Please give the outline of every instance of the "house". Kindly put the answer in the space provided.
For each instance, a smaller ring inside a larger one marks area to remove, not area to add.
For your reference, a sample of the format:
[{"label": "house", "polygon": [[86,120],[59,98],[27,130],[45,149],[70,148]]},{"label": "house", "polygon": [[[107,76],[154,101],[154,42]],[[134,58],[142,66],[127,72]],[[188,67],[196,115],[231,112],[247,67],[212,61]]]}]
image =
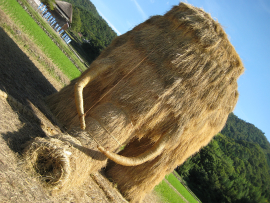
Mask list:
[{"label": "house", "polygon": [[69,27],[72,22],[72,17],[73,11],[72,4],[69,3],[64,1],[56,1],[55,7],[53,11],[50,11],[53,16],[54,16],[56,21],[60,27],[64,30],[65,30]]}]

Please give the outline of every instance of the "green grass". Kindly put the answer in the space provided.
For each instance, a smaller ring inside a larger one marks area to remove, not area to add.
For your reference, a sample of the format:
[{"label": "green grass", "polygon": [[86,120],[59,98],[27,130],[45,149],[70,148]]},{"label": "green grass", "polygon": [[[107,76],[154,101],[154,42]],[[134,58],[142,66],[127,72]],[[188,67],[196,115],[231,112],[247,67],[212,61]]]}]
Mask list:
[{"label": "green grass", "polygon": [[182,196],[183,194],[183,197],[191,203],[197,203],[197,202],[194,198],[189,192],[181,183],[172,173],[170,174],[165,177],[174,187]]},{"label": "green grass", "polygon": [[155,190],[164,202],[173,203],[185,203],[185,201],[171,188],[170,187],[167,183],[163,180],[160,184],[155,187]]},{"label": "green grass", "polygon": [[[45,20],[32,8],[27,1],[28,0],[21,0],[26,7],[27,5],[28,10],[32,15],[36,19],[37,19],[42,26],[50,32],[50,34],[59,45],[61,48],[62,49],[66,52],[82,71],[84,71],[87,69],[84,64],[86,62],[82,63],[66,44],[63,40],[61,40],[59,36]],[[67,29],[66,32],[68,35]],[[89,66],[88,64],[87,68]]]},{"label": "green grass", "polygon": [[16,0],[0,0],[0,4],[4,11],[8,13],[11,18],[21,27],[23,32],[34,38],[32,39],[41,49],[58,67],[69,79],[73,79],[79,76],[80,72],[74,65],[65,55],[52,41],[36,23],[28,14],[19,4]]}]

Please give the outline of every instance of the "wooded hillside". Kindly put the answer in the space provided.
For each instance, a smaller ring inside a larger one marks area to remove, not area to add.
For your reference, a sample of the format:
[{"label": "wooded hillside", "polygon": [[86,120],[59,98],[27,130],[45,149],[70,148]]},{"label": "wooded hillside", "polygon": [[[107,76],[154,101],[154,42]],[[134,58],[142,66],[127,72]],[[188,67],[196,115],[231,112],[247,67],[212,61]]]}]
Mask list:
[{"label": "wooded hillside", "polygon": [[73,17],[71,26],[68,30],[72,38],[72,42],[70,43],[73,47],[84,59],[89,64],[97,58],[103,49],[107,47],[117,35],[107,23],[99,14],[96,9],[96,8],[90,0],[63,0],[70,3],[71,3],[73,8]]},{"label": "wooded hillside", "polygon": [[73,6],[73,21],[72,28],[70,29],[74,29],[82,34],[83,34],[84,38],[88,40],[95,40],[99,41],[100,45],[105,47],[109,45],[111,42],[117,35],[107,23],[98,13],[95,6],[88,0],[66,0],[64,1],[70,2]]},{"label": "wooded hillside", "polygon": [[258,143],[263,150],[266,156],[268,162],[269,168],[270,166],[270,143],[268,142],[266,137],[262,131],[254,126],[255,125],[246,122],[240,119],[236,116],[234,114],[230,114],[227,122],[225,128],[220,132],[223,134],[236,140],[244,140],[246,141]]},{"label": "wooded hillside", "polygon": [[177,170],[194,193],[199,197],[202,202],[241,202],[245,203],[258,202],[269,202],[270,196],[270,186],[269,143],[264,135],[264,133],[253,125],[240,119],[233,114],[230,114],[226,125],[222,132],[215,137],[208,146],[204,147],[201,151],[188,160],[181,166]]}]

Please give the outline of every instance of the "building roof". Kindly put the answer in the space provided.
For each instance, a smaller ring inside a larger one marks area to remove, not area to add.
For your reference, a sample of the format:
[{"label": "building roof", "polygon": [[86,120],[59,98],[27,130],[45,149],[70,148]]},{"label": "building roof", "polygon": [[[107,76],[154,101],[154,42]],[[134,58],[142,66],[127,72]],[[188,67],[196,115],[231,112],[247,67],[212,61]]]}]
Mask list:
[{"label": "building roof", "polygon": [[56,1],[56,5],[60,8],[69,19],[70,23],[72,22],[72,12],[73,14],[72,4],[69,3],[64,1]]}]

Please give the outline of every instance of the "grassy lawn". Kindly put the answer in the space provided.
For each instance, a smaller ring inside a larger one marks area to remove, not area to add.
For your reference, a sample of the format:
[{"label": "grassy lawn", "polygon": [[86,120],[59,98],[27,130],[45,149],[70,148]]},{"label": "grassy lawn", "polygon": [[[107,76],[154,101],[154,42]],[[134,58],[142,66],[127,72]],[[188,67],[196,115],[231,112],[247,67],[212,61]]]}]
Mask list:
[{"label": "grassy lawn", "polygon": [[80,74],[80,72],[67,57],[63,53],[52,41],[36,23],[23,9],[16,0],[1,0],[0,3],[1,8],[21,27],[22,31],[32,37],[32,39],[41,49],[53,62],[53,63],[57,65],[60,70],[70,79],[77,78]]},{"label": "grassy lawn", "polygon": [[171,188],[170,187],[167,183],[163,180],[160,184],[155,187],[155,190],[157,193],[161,198],[163,202],[174,203],[185,203],[185,201]]},{"label": "grassy lawn", "polygon": [[194,198],[179,181],[172,173],[170,174],[165,177],[174,187],[177,191],[183,195],[185,199],[189,201],[191,203],[197,203],[197,202]]}]

